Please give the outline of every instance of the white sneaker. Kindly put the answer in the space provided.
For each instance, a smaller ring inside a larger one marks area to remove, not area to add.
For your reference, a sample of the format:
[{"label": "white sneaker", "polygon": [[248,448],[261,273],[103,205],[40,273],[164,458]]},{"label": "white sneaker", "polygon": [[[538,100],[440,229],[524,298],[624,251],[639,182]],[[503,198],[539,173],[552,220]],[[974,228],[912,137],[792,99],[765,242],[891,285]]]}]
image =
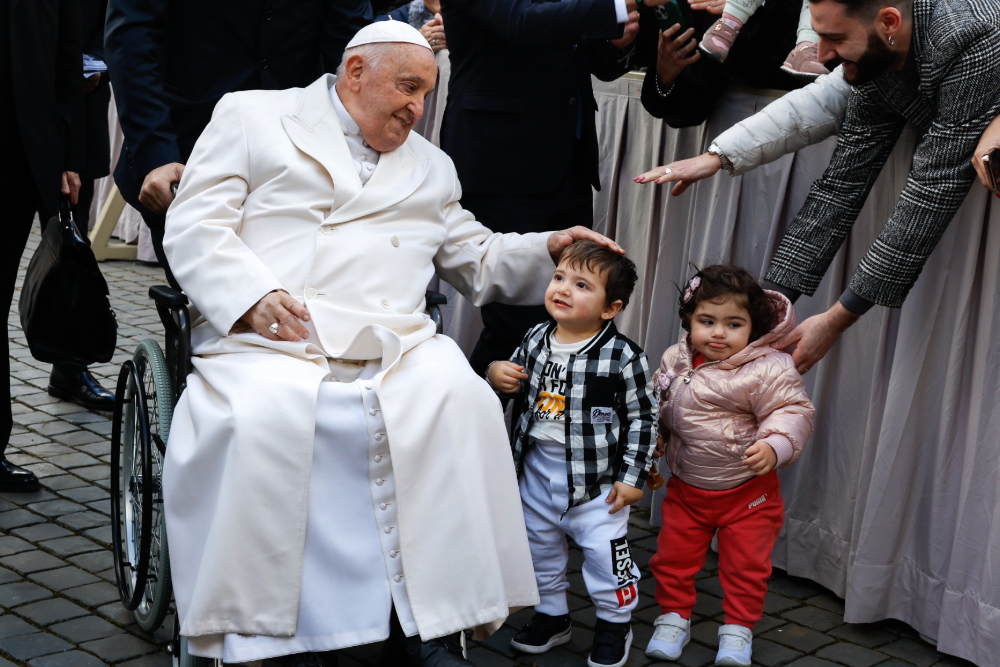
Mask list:
[{"label": "white sneaker", "polygon": [[684,619],[676,612],[660,615],[654,622],[654,633],[645,651],[647,656],[655,659],[673,661],[680,658],[684,647],[690,642],[690,619]]},{"label": "white sneaker", "polygon": [[716,667],[749,667],[751,663],[753,633],[750,629],[743,626],[727,624],[719,627],[719,648],[715,663]]}]

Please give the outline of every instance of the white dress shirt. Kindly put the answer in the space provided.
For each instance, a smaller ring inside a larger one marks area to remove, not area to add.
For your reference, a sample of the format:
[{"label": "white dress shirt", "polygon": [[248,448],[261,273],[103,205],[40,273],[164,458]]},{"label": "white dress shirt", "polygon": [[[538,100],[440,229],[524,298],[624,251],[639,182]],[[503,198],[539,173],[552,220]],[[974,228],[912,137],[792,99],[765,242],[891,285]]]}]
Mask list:
[{"label": "white dress shirt", "polygon": [[335,86],[329,88],[331,101],[344,130],[345,137],[362,185],[366,184],[374,172],[379,160],[380,153],[367,144],[358,125],[347,110],[340,98]]},{"label": "white dress shirt", "polygon": [[616,16],[618,23],[627,23],[628,19],[628,12],[625,0],[615,0]]}]

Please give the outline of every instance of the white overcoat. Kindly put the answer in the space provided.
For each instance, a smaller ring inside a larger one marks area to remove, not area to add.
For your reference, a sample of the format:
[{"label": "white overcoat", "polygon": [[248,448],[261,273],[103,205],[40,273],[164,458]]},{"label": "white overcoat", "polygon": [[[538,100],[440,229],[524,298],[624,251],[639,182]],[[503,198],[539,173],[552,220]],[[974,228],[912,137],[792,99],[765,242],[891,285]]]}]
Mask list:
[{"label": "white overcoat", "polygon": [[[231,633],[294,636],[301,578],[318,387],[328,372],[327,358],[382,359],[382,370],[374,379],[386,426],[396,483],[401,550],[412,611],[424,640],[505,618],[509,607],[533,605],[538,601],[517,486],[499,402],[449,339],[439,336],[425,312],[424,292],[435,271],[476,304],[492,301],[539,305],[554,267],[546,248],[548,234],[492,234],[459,205],[460,185],[450,158],[414,132],[399,149],[382,154],[372,177],[363,189],[328,93],[336,78],[326,75],[305,89],[239,92],[223,97],[195,147],[167,217],[164,245],[173,273],[201,315],[193,331],[194,370],[176,408],[163,475],[165,510],[176,599],[185,636]],[[253,333],[228,335],[236,321],[264,295],[281,288],[309,307],[313,335],[303,343],[273,342]]]}]

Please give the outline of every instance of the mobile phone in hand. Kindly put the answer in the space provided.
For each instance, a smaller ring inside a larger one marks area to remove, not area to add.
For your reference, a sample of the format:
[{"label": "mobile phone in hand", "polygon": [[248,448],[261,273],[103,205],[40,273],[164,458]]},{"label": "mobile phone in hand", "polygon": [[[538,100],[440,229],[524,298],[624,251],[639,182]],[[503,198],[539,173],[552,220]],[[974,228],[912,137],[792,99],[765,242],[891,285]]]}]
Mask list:
[{"label": "mobile phone in hand", "polygon": [[654,11],[660,28],[664,32],[676,24],[680,24],[680,28],[677,34],[678,35],[687,30],[688,26],[684,18],[677,0],[672,0],[660,6],[656,7]]},{"label": "mobile phone in hand", "polygon": [[994,193],[1000,195],[1000,148],[995,148],[982,157],[983,161],[990,185],[990,190]]}]

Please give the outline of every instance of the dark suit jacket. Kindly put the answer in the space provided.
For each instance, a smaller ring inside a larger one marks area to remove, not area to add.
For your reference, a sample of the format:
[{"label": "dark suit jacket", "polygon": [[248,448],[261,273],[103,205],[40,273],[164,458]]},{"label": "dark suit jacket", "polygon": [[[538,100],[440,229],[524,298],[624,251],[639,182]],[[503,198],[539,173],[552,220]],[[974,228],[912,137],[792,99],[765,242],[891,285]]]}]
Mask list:
[{"label": "dark suit jacket", "polygon": [[554,191],[572,167],[580,105],[584,106],[581,138],[588,160],[587,171],[594,186],[599,187],[595,117],[596,106],[591,83],[591,74],[608,81],[626,72],[627,56],[606,42],[622,35],[613,0],[566,0],[560,1],[504,0],[442,0],[442,16],[450,52],[451,72],[447,105],[440,144],[453,160],[465,193],[539,195]]},{"label": "dark suit jacket", "polygon": [[[640,63],[648,68],[641,95],[642,106],[654,117],[664,119],[672,128],[699,125],[708,118],[725,90],[733,83],[756,88],[790,90],[802,87],[801,83],[779,69],[795,43],[801,5],[800,0],[769,0],[745,23],[724,64],[718,64],[702,55],[700,60],[687,68],[678,76],[669,95],[660,95],[656,88],[656,58],[659,30],[651,10],[642,9],[637,50]],[[687,2],[679,2],[680,6],[698,41],[719,17],[704,11],[691,11]]]},{"label": "dark suit jacket", "polygon": [[82,131],[83,101],[82,52],[78,0],[1,0],[6,6],[1,9],[6,16],[4,36],[0,40],[0,67],[5,68],[4,81],[4,135],[6,141],[21,141],[43,206],[49,211],[57,211],[62,171],[78,171],[82,165],[84,148]]},{"label": "dark suit jacket", "polygon": [[305,87],[325,71],[335,71],[348,40],[373,18],[369,0],[109,0],[104,47],[125,142],[114,177],[126,201],[144,211],[138,203],[138,193],[145,176],[155,168],[173,162],[185,163],[219,99],[226,93],[241,90]]},{"label": "dark suit jacket", "polygon": [[[108,76],[106,72],[101,75],[97,88],[84,95],[84,122],[86,142],[85,161],[82,170],[82,177],[92,179],[100,178],[108,175],[110,171],[110,140],[108,120],[108,109],[111,95]],[[104,29],[107,10],[107,0],[80,0],[83,53],[104,61]]]}]

